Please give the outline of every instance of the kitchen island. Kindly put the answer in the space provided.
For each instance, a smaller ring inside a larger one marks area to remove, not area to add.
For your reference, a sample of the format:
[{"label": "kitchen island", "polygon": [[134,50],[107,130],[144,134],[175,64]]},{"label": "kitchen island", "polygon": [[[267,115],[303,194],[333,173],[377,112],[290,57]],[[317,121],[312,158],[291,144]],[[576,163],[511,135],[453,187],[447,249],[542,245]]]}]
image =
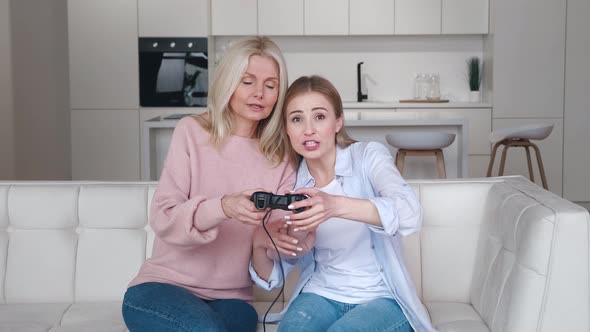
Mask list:
[{"label": "kitchen island", "polygon": [[[455,142],[444,150],[447,173],[447,178],[455,178],[468,177],[468,120],[464,118],[411,119],[361,120],[357,120],[357,114],[346,112],[346,129],[353,138],[360,141],[377,141],[386,145],[395,156],[396,149],[388,145],[385,139],[386,135],[394,131],[409,131],[418,130],[451,132],[456,134]],[[141,137],[141,180],[155,180],[159,178],[172,136],[173,129],[181,116],[166,117],[160,116],[143,122]],[[404,178],[436,178],[436,170],[434,158],[418,157],[407,157],[404,172]]]}]

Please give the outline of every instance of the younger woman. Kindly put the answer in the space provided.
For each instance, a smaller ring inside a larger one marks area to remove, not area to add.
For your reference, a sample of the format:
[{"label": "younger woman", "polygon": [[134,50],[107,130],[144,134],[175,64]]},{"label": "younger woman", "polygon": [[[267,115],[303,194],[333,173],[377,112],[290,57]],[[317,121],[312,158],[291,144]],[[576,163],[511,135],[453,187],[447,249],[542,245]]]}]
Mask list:
[{"label": "younger woman", "polygon": [[[302,158],[297,174],[296,193],[305,194],[310,198],[292,204],[291,209],[306,208],[303,212],[288,214],[285,218],[295,234],[315,231],[317,236],[314,248],[297,262],[301,265],[301,273],[292,299],[279,326],[279,332],[298,331],[390,331],[433,331],[427,311],[419,299],[404,263],[400,237],[419,231],[422,219],[422,211],[415,194],[396,169],[389,151],[384,145],[374,142],[355,142],[345,133],[342,104],[339,94],[330,82],[318,76],[300,77],[288,89],[283,110],[286,129],[293,151]],[[280,285],[283,281],[277,271],[278,263],[270,259],[263,249],[255,244],[251,273],[255,281],[264,288],[269,289]],[[286,251],[294,247],[280,241],[281,236],[277,231],[278,244]],[[293,267],[293,258],[284,262],[287,272]],[[298,252],[292,251],[291,258],[297,256]]]}]

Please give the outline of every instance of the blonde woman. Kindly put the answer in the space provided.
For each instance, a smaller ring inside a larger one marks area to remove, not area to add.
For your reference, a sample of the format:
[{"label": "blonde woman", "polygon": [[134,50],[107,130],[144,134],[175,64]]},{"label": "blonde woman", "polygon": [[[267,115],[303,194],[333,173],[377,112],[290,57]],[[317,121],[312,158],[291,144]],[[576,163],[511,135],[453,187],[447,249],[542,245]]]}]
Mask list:
[{"label": "blonde woman", "polygon": [[[283,110],[286,132],[293,150],[301,159],[297,175],[296,193],[308,195],[308,199],[292,203],[291,209],[306,208],[302,212],[288,214],[284,218],[294,234],[316,232],[316,239],[312,251],[295,261],[294,257],[300,256],[282,232],[274,232],[277,244],[290,260],[284,261],[287,272],[298,262],[301,266],[301,273],[291,300],[278,327],[279,332],[302,331],[332,332],[339,331],[408,331],[433,332],[427,311],[419,299],[404,263],[400,237],[418,231],[422,221],[422,211],[415,194],[396,169],[391,155],[385,146],[376,142],[355,142],[346,133],[341,98],[329,80],[316,76],[298,78],[288,89]],[[251,275],[261,287],[268,289],[278,286],[283,282],[277,268],[278,262],[273,261],[255,242]]]},{"label": "blonde woman", "polygon": [[270,39],[263,37],[251,37],[236,42],[227,51],[216,70],[210,91],[208,110],[205,114],[183,118],[176,126],[158,186],[151,204],[150,221],[155,237],[151,258],[145,261],[136,278],[130,284],[123,301],[123,316],[130,332],[203,331],[256,331],[257,314],[248,302],[253,299],[252,284],[248,271],[254,231],[260,226],[265,211],[257,211],[249,198],[254,191],[261,190],[282,193],[292,188],[295,180],[295,170],[291,163],[287,162],[284,127],[280,112],[288,82],[286,68],[281,51]]}]

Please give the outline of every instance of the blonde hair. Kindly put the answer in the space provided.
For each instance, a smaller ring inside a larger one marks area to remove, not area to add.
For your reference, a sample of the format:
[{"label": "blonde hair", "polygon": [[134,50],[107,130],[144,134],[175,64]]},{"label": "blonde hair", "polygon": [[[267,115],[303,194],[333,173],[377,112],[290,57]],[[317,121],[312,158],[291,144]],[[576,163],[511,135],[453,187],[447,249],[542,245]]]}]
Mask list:
[{"label": "blonde hair", "polygon": [[[282,121],[286,124],[287,118],[286,106],[295,98],[306,93],[315,92],[321,94],[328,100],[333,107],[337,119],[342,119],[343,127],[335,134],[335,139],[336,143],[339,147],[344,148],[356,142],[356,141],[349,136],[344,127],[344,119],[343,106],[340,94],[330,81],[320,76],[313,75],[311,76],[303,76],[294,81],[289,87],[286,94],[282,115]],[[298,162],[300,157],[291,146],[287,139],[287,154],[291,162]]]},{"label": "blonde hair", "polygon": [[281,110],[287,88],[288,82],[286,65],[281,50],[269,37],[254,36],[241,39],[235,42],[229,47],[216,69],[209,93],[208,102],[209,121],[199,121],[211,135],[211,142],[216,146],[222,145],[225,138],[231,134],[233,125],[232,114],[229,104],[232,96],[247,69],[250,57],[256,55],[270,58],[277,64],[279,71],[278,99],[269,117],[259,122],[256,132],[256,136],[261,153],[276,164],[280,163],[284,159],[286,152],[285,144],[286,136],[283,129],[284,125],[280,114],[277,110]]}]

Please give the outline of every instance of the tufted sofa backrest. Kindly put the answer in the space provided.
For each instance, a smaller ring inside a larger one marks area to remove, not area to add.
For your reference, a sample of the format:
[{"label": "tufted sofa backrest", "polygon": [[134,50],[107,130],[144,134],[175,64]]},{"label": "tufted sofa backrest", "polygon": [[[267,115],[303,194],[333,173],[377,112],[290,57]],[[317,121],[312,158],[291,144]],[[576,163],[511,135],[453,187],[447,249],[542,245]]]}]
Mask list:
[{"label": "tufted sofa backrest", "polygon": [[0,184],[0,302],[5,303],[119,301],[128,283],[136,274],[148,251],[146,245],[149,234],[147,224],[148,208],[156,183],[57,183],[28,183]]},{"label": "tufted sofa backrest", "polygon": [[[566,326],[588,326],[589,298],[590,235],[588,211],[534,185],[520,176],[497,179],[409,181],[423,205],[424,223],[420,233],[405,237],[403,241],[407,265],[420,296],[425,303],[467,303],[472,305],[492,331],[551,331],[568,330]],[[120,301],[128,283],[136,274],[141,264],[150,254],[154,236],[148,224],[149,206],[157,184],[153,182],[124,183],[88,182],[0,182],[0,303],[55,303]],[[276,294],[255,290],[257,301],[270,302]],[[296,277],[292,274],[283,300],[288,300]]]},{"label": "tufted sofa backrest", "polygon": [[559,331],[590,330],[590,217],[587,210],[533,184],[521,177],[506,177],[500,179],[433,181],[412,181],[411,184],[418,195],[424,211],[424,222],[421,232],[403,239],[407,264],[419,294],[425,303],[467,303],[472,305],[491,331]]}]

